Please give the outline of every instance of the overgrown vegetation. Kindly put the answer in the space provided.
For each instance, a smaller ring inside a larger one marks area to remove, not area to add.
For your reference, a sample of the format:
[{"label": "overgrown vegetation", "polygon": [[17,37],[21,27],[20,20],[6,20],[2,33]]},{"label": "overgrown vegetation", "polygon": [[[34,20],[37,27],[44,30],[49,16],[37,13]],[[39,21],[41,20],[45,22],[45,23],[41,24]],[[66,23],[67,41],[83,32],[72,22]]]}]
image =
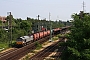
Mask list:
[{"label": "overgrown vegetation", "polygon": [[58,40],[60,38],[56,37],[53,37],[52,41],[53,40]]},{"label": "overgrown vegetation", "polygon": [[39,42],[35,42],[36,49],[38,49],[42,48],[42,46]]},{"label": "overgrown vegetation", "polygon": [[58,34],[57,37],[60,38],[64,37],[69,38],[69,34],[71,33],[68,33],[64,34]]},{"label": "overgrown vegetation", "polygon": [[73,14],[72,17],[74,21],[73,20],[73,25],[70,30],[72,32],[69,34],[69,38],[68,41],[67,41],[65,46],[67,46],[66,50],[64,52],[63,50],[62,59],[60,60],[90,60],[90,14],[88,13],[79,12],[81,13],[79,14]]},{"label": "overgrown vegetation", "polygon": [[[50,28],[50,26],[49,21],[43,20],[39,20],[27,17],[27,19],[26,20],[20,19],[22,18],[17,19],[13,18],[13,15],[12,18],[12,41],[15,41],[18,37],[26,35],[30,34],[28,35],[32,34],[32,31],[37,32],[38,32],[37,27],[38,29],[39,24],[42,24],[39,26],[43,26],[45,29],[46,27],[48,31]],[[6,43],[9,44],[10,38],[11,33],[10,35],[10,29],[8,29],[8,22],[10,17],[8,15],[6,19],[7,19],[7,21],[3,23],[3,26],[5,26],[7,27],[5,28],[9,30],[6,30],[3,28],[2,30],[2,22],[0,20],[0,27],[1,25],[0,34],[0,42]],[[59,21],[51,21],[53,26],[51,27],[54,28],[61,27],[66,25],[65,22]],[[38,24],[38,22],[39,22],[39,23]]]},{"label": "overgrown vegetation", "polygon": [[29,60],[29,55],[27,54],[27,56],[21,60]]},{"label": "overgrown vegetation", "polygon": [[9,48],[7,43],[1,42],[0,43],[0,51],[2,51],[8,48]]}]

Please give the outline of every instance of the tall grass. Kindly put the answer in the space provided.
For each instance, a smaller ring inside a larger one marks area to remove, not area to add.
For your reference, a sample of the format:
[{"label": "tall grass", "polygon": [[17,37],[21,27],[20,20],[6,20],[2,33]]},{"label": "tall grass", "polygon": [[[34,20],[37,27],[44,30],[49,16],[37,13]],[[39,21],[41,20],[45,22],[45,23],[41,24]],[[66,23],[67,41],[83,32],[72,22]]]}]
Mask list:
[{"label": "tall grass", "polygon": [[9,48],[8,43],[6,43],[0,42],[0,51],[4,51],[1,49],[5,49],[4,50],[8,48]]},{"label": "tall grass", "polygon": [[36,49],[38,49],[42,48],[42,46],[39,42],[35,42]]}]

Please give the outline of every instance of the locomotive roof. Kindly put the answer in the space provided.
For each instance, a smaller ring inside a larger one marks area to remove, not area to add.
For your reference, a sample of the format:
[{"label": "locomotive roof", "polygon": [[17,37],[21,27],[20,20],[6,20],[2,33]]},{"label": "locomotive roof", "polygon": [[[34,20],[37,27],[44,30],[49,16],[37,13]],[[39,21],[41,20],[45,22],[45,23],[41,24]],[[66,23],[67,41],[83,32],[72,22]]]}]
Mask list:
[{"label": "locomotive roof", "polygon": [[29,36],[23,36],[19,38],[25,39],[29,38]]}]

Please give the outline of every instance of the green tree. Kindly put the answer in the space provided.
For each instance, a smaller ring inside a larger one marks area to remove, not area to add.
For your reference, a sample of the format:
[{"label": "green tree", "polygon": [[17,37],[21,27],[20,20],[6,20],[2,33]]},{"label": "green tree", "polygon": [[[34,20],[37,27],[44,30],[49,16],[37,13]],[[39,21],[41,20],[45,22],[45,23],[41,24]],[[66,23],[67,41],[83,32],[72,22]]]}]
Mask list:
[{"label": "green tree", "polygon": [[30,31],[31,27],[31,23],[29,22],[28,24],[28,21],[22,21],[20,24],[20,28],[25,30],[26,32]]},{"label": "green tree", "polygon": [[80,14],[73,14],[72,16],[74,21],[73,22],[73,27],[72,25],[70,32],[71,30],[71,32],[70,36],[68,40],[65,44],[67,48],[65,49],[67,50],[63,51],[62,58],[62,60],[90,60],[90,14],[85,13],[84,12],[82,17]]},{"label": "green tree", "polygon": [[8,32],[4,30],[0,29],[0,42],[7,42],[8,40]]}]

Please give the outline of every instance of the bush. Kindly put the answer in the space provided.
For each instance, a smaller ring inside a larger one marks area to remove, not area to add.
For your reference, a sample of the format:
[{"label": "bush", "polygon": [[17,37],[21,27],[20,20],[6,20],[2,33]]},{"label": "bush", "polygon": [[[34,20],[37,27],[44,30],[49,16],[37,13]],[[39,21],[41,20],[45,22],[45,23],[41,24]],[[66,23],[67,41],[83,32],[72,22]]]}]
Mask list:
[{"label": "bush", "polygon": [[0,42],[0,48],[2,52],[4,48],[4,50],[8,48],[9,48],[7,43]]},{"label": "bush", "polygon": [[39,42],[35,42],[36,49],[40,49],[42,46]]},{"label": "bush", "polygon": [[58,38],[60,38],[64,36],[64,34],[61,34],[57,35]]},{"label": "bush", "polygon": [[58,40],[58,37],[53,37],[53,40]]},{"label": "bush", "polygon": [[14,47],[16,46],[16,42],[14,42],[16,41],[12,42],[11,46]]}]

